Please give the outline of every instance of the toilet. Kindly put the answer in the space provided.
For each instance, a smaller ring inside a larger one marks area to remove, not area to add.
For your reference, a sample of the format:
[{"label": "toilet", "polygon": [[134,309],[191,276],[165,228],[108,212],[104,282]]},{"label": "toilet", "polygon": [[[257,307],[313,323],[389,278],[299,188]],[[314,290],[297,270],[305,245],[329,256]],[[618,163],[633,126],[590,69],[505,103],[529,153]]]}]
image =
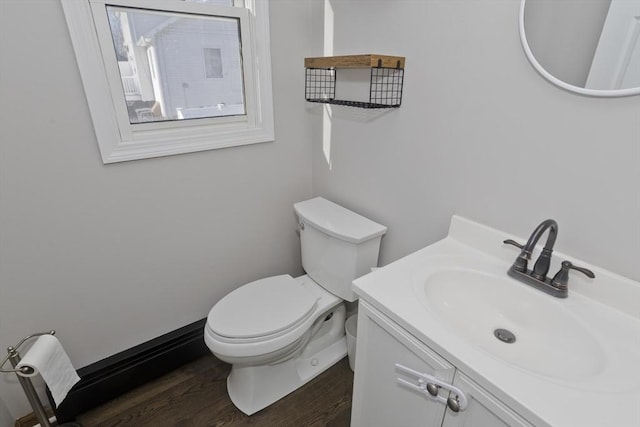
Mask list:
[{"label": "toilet", "polygon": [[345,301],[352,302],[357,298],[351,289],[351,282],[377,265],[381,237],[387,228],[323,198],[316,198],[294,204],[300,230],[302,265],[306,275],[294,278],[289,275],[272,276],[246,284],[226,295],[212,308],[207,318],[204,334],[206,345],[217,358],[233,365],[227,380],[228,393],[235,406],[247,415],[257,412],[297,389],[346,356],[347,352],[345,336]]}]

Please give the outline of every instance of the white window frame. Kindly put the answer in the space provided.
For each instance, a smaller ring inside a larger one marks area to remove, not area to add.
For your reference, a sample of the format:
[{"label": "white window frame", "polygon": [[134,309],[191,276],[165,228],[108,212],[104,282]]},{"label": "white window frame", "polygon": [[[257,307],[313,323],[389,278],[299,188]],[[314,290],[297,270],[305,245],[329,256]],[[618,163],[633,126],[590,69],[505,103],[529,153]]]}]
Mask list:
[{"label": "white window frame", "polygon": [[[175,0],[61,0],[75,52],[103,162],[110,163],[163,156],[273,141],[274,134],[269,31],[268,0],[244,0],[245,7],[230,7]],[[130,124],[106,12],[106,5],[129,7],[162,11],[238,18],[240,22],[244,84],[245,115],[174,121]]]}]

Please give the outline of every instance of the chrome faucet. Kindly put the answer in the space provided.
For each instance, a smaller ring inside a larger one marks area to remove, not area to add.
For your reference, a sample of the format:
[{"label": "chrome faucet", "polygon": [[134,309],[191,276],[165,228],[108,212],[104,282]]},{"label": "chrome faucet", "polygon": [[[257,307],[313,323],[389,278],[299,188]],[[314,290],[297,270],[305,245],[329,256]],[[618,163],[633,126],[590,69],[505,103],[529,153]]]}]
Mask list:
[{"label": "chrome faucet", "polygon": [[[591,278],[596,277],[590,270],[575,266],[571,263],[567,261],[562,263],[562,269],[550,280],[547,278],[554,246],[558,232],[558,226],[556,221],[552,219],[547,219],[538,225],[529,238],[524,246],[510,239],[504,241],[504,243],[514,245],[522,250],[511,267],[508,272],[509,275],[548,294],[561,298],[566,298],[568,295],[568,270],[571,269],[581,272]],[[531,258],[533,252],[538,241],[548,229],[548,233],[547,240],[544,247],[532,270],[528,270],[528,262]]]}]

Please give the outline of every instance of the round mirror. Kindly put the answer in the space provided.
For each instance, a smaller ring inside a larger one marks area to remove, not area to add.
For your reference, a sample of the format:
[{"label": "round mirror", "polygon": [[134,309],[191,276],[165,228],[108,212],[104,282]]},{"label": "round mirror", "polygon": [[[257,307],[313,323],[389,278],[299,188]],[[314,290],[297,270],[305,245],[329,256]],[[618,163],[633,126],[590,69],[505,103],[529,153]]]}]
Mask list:
[{"label": "round mirror", "polygon": [[522,45],[528,58],[538,72],[553,83],[565,89],[586,95],[608,97],[640,94],[640,0],[522,0],[519,19]]}]

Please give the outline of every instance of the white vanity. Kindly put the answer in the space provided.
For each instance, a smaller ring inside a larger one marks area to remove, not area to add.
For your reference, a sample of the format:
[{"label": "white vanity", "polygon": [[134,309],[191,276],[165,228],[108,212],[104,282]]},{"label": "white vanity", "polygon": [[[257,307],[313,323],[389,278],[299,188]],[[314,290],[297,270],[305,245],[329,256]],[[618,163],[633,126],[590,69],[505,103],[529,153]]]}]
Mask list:
[{"label": "white vanity", "polygon": [[561,261],[568,259],[593,270],[597,278],[589,279],[579,274],[570,274],[568,299],[555,298],[507,276],[507,271],[518,254],[518,250],[502,243],[504,239],[524,240],[454,215],[447,238],[354,281],[354,289],[360,298],[352,419],[352,427],[391,426],[473,426],[640,427],[640,284],[555,251],[550,275],[559,270]]}]

